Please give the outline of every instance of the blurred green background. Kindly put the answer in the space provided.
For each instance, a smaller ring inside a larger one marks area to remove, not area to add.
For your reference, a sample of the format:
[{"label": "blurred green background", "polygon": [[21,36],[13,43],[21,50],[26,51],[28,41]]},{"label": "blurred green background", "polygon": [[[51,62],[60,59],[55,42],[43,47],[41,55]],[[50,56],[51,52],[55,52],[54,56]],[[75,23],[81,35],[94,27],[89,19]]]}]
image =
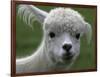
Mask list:
[{"label": "blurred green background", "polygon": [[[40,23],[36,22],[33,23],[33,31],[31,27],[23,22],[23,20],[21,20],[17,15],[16,17],[16,57],[19,58],[27,56],[34,52],[38,47],[40,44],[43,36],[42,25]],[[80,13],[81,13],[85,20],[91,24],[92,28],[93,31],[91,32],[93,33],[92,36],[92,40],[90,44],[88,45],[86,40],[83,39],[85,38],[81,38],[81,43],[80,54],[79,56],[71,68],[73,70],[87,69],[94,68],[96,67],[95,62],[95,51],[96,53],[95,48],[96,50],[95,43],[96,43],[95,39],[96,41],[95,36],[95,27],[96,29],[95,25],[96,27],[95,23],[96,13],[96,8],[84,8],[74,7],[76,8],[71,7],[69,7],[74,9],[76,10]],[[41,9],[49,12],[52,9],[56,7],[53,6],[36,6]],[[17,11],[17,6],[16,8],[16,13]]]}]

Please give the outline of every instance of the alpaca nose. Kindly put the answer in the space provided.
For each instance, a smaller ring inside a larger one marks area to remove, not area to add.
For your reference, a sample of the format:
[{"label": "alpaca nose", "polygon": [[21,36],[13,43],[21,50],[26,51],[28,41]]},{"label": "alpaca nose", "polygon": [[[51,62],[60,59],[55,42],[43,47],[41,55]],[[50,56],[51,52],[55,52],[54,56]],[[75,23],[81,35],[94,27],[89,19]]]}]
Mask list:
[{"label": "alpaca nose", "polygon": [[72,47],[72,45],[70,44],[64,44],[62,48],[68,52],[69,52]]}]

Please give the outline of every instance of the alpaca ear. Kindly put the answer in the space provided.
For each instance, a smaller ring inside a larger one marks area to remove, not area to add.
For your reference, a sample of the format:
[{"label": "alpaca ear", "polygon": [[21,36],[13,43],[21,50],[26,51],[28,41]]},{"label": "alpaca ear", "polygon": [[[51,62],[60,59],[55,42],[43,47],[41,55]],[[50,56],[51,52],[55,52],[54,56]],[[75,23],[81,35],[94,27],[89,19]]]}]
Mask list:
[{"label": "alpaca ear", "polygon": [[92,29],[90,24],[86,22],[85,25],[85,35],[88,43],[89,45],[91,40],[92,34]]},{"label": "alpaca ear", "polygon": [[18,15],[21,16],[19,17],[23,19],[26,24],[31,25],[32,25],[33,21],[37,20],[38,21],[42,24],[43,24],[44,20],[48,14],[48,13],[42,10],[41,10],[33,5],[29,5],[21,4],[20,6],[19,4],[18,11]]}]

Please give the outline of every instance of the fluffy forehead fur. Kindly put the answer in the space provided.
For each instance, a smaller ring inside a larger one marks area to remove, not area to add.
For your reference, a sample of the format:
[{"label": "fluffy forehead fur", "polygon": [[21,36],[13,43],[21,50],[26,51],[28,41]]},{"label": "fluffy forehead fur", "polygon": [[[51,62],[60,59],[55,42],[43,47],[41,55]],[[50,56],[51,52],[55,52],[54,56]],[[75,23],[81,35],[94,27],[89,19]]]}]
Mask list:
[{"label": "fluffy forehead fur", "polygon": [[50,30],[50,27],[52,31],[54,28],[54,31],[57,30],[56,32],[59,32],[57,33],[64,31],[66,31],[72,34],[73,35],[76,33],[81,33],[85,31],[83,30],[85,26],[83,17],[76,11],[69,8],[58,8],[51,10],[49,14],[44,21],[44,23],[46,30]]}]

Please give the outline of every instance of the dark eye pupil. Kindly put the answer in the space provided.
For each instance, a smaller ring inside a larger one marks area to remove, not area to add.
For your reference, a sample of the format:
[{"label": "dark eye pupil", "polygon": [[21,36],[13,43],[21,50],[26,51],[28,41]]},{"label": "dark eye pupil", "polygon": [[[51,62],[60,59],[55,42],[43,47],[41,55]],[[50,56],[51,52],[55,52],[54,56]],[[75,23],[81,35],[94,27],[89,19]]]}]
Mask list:
[{"label": "dark eye pupil", "polygon": [[80,33],[76,34],[76,38],[79,39],[80,38],[80,34],[78,34]]},{"label": "dark eye pupil", "polygon": [[55,37],[55,33],[51,32],[50,32],[49,36],[52,38]]}]

